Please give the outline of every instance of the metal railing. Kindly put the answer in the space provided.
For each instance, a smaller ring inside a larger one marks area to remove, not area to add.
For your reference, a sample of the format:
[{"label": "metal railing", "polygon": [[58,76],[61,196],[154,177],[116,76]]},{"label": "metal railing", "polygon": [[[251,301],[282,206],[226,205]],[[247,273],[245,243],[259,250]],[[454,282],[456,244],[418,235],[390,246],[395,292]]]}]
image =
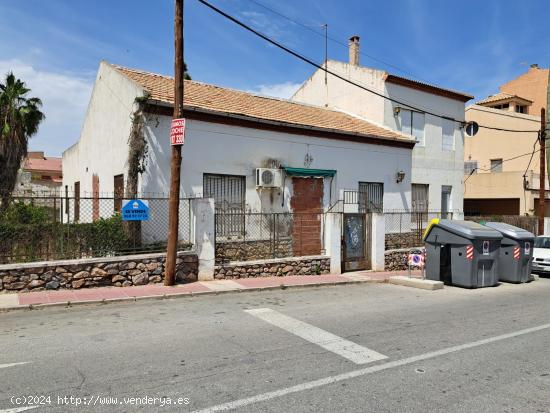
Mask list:
[{"label": "metal railing", "polygon": [[410,248],[423,246],[423,242],[422,237],[424,232],[429,224],[434,218],[445,219],[452,219],[453,212],[429,211],[384,211],[385,227],[385,249],[389,250],[405,248]]},{"label": "metal railing", "polygon": [[478,222],[490,222],[488,221],[501,222],[506,223],[517,227],[522,228],[538,236],[538,217],[534,216],[508,215],[492,215],[490,216],[465,216],[465,220],[473,221]]},{"label": "metal railing", "polygon": [[216,263],[224,263],[234,261],[245,261],[278,258],[317,255],[324,253],[323,235],[325,218],[323,213],[278,213],[234,212],[219,212],[215,213],[216,257]]},{"label": "metal railing", "polygon": [[[142,221],[124,221],[119,210],[129,199],[124,197],[105,194],[52,194],[15,194],[11,197],[6,205],[0,205],[0,264],[49,260],[85,258],[159,252],[165,251],[168,231],[168,197],[146,196],[137,197],[149,205],[149,219]],[[192,248],[193,233],[191,199],[180,199],[179,248],[183,250]]]}]

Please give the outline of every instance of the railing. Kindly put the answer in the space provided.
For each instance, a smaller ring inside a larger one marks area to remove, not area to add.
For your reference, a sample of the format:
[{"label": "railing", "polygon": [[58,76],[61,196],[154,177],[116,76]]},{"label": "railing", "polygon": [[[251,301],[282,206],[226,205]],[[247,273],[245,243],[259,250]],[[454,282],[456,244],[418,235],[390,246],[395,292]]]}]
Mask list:
[{"label": "railing", "polygon": [[488,221],[501,222],[506,223],[517,227],[522,228],[538,236],[538,217],[534,216],[508,215],[493,215],[491,216],[466,216],[465,219],[466,220],[478,222],[490,222]]},{"label": "railing", "polygon": [[[84,194],[80,196],[74,194],[52,195],[43,193],[38,195],[30,194],[16,194],[11,197],[6,205],[0,205],[0,264],[49,260],[70,259],[159,252],[165,251],[168,231],[168,198],[151,196],[137,197],[149,205],[149,219],[142,221],[124,221],[119,210],[129,199],[122,196]],[[178,237],[180,250],[192,248],[193,233],[191,199],[181,199]]]},{"label": "railing", "polygon": [[319,255],[324,252],[323,245],[324,213],[265,213],[233,212],[216,212],[215,217],[216,251],[216,263],[222,263],[236,261],[245,261],[275,258],[294,257],[313,255]]},{"label": "railing", "polygon": [[429,224],[434,218],[445,219],[452,219],[453,212],[429,211],[384,211],[385,223],[385,249],[388,250],[407,248],[419,247],[423,245],[422,237],[424,232]]}]

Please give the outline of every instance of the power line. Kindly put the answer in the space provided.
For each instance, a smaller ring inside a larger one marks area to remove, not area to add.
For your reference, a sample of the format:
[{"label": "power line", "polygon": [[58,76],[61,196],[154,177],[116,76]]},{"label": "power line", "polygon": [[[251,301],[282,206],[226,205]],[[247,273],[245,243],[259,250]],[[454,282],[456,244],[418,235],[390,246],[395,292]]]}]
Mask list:
[{"label": "power line", "polygon": [[[320,36],[325,37],[325,34],[321,32],[316,30],[312,27],[305,24],[282,13],[270,7],[255,0],[247,0],[266,10],[295,24]],[[427,82],[427,80],[423,79],[412,73],[400,67],[368,54],[360,51],[359,53],[364,56],[377,62],[387,66],[395,69],[403,73],[413,77],[420,80]],[[347,48],[349,46],[344,42],[340,41],[340,40],[330,36],[326,36],[328,39],[337,44]]]},{"label": "power line", "polygon": [[[464,183],[477,171],[491,172],[492,170],[505,162],[506,162],[520,158],[526,156],[531,156],[528,167],[526,168],[528,169],[532,160],[532,158],[534,154],[540,152],[540,149],[536,150],[535,151],[534,147],[532,152],[525,153],[511,158],[504,159],[499,163],[495,165],[488,169],[482,168],[477,167],[472,170],[469,175],[464,181]],[[525,175],[527,171],[523,174]]]},{"label": "power line", "polygon": [[[347,83],[351,84],[377,96],[416,111],[436,117],[449,120],[463,125],[465,122],[448,116],[439,114],[413,106],[404,102],[387,96],[383,94],[368,88],[358,83],[352,81],[332,71],[325,68],[299,53],[294,51],[251,27],[204,0],[198,0],[198,1],[224,17],[275,46],[316,68],[326,72],[339,79]],[[538,130],[513,130],[501,128],[486,127],[482,125],[479,125],[480,128],[495,129],[502,131],[520,133],[525,132],[527,133],[538,132]]]}]

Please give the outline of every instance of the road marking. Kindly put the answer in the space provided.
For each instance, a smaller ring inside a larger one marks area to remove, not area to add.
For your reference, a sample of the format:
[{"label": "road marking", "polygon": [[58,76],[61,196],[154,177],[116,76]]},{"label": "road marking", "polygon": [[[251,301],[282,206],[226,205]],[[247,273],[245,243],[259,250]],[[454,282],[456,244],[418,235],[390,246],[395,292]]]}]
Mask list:
[{"label": "road marking", "polygon": [[477,347],[496,342],[545,330],[550,328],[550,324],[545,324],[539,326],[489,338],[443,349],[399,360],[389,362],[341,374],[303,383],[293,386],[218,405],[193,412],[196,413],[205,413],[230,410],[260,402],[273,399],[287,395],[304,391],[346,380],[386,370],[445,355]]},{"label": "road marking", "polygon": [[29,406],[13,408],[4,410],[0,410],[0,413],[15,413],[24,411],[32,409],[39,407],[40,406],[34,405],[33,406]]},{"label": "road marking", "polygon": [[[15,362],[17,363],[0,364],[0,369],[5,368],[6,368],[18,365],[28,364],[30,362]],[[0,412],[2,412],[1,410]]]},{"label": "road marking", "polygon": [[268,308],[261,308],[259,309],[244,310],[248,313],[297,336],[345,358],[357,364],[364,364],[388,358],[386,356],[326,331],[306,323],[284,315]]}]

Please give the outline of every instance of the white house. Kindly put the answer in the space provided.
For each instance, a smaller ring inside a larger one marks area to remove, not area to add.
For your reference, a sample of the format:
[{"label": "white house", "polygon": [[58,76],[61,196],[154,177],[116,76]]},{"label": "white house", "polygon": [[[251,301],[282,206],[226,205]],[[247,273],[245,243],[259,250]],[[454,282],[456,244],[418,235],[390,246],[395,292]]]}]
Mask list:
[{"label": "white house", "polygon": [[[374,195],[368,200],[379,208],[404,209],[410,203],[411,161],[414,139],[410,136],[345,112],[291,101],[265,97],[193,81],[185,81],[184,110],[186,120],[185,141],[182,151],[181,190],[182,197],[204,196],[215,199],[216,212],[285,212],[322,214],[339,202],[343,189],[365,187]],[[127,184],[129,161],[129,139],[136,110],[141,103],[144,110],[144,135],[146,143],[145,170],[138,176],[138,190],[140,194],[169,192],[171,147],[169,135],[173,108],[173,78],[117,66],[101,62],[79,141],[63,153],[63,184],[66,191],[76,195],[121,192]],[[69,208],[69,220],[84,220],[81,210],[77,218]],[[97,211],[96,217],[112,214],[113,209]],[[273,182],[262,182],[269,177]]]},{"label": "white house", "polygon": [[[346,112],[402,133],[414,136],[417,142],[413,150],[412,173],[412,202],[405,206],[414,210],[453,211],[459,215],[463,215],[463,154],[464,136],[460,123],[423,113],[411,108],[417,108],[463,122],[465,115],[465,103],[473,96],[408,79],[380,70],[359,66],[359,37],[355,36],[350,39],[350,63],[329,60],[326,64],[328,70],[378,93],[403,103],[399,104],[376,95],[325,72],[319,69],[308,79],[292,97],[294,101],[312,104]],[[388,210],[393,206],[388,203],[383,206]]]},{"label": "white house", "polygon": [[[290,101],[266,97],[192,81],[185,81],[185,116],[187,120],[182,166],[181,185],[182,196],[214,196],[221,209],[223,201],[243,205],[246,210],[276,212],[293,210],[292,202],[298,195],[293,193],[293,176],[323,176],[321,209],[326,210],[339,199],[340,189],[357,187],[360,182],[379,182],[384,184],[384,207],[392,209],[404,208],[410,201],[411,152],[415,142],[411,137],[344,112]],[[77,142],[63,153],[63,184],[71,192],[76,186],[82,194],[93,192],[93,176],[97,176],[99,193],[113,193],[120,174],[127,178],[129,139],[137,98],[147,95],[145,134],[147,145],[146,171],[139,176],[139,193],[169,192],[171,146],[169,136],[173,103],[173,78],[116,66],[103,61],[100,66],[80,138]],[[288,169],[281,173],[281,184],[274,190],[256,185],[257,168]],[[399,171],[404,171],[404,179],[398,183],[395,178]],[[224,187],[235,190],[224,198]],[[290,168],[302,168],[298,172]]]}]

